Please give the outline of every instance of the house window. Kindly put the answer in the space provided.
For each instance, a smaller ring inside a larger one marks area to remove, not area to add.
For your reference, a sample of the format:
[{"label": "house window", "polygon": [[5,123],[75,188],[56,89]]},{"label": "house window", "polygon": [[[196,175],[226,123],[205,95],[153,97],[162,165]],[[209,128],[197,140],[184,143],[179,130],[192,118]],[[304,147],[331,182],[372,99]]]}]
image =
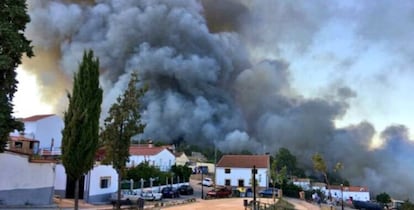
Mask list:
[{"label": "house window", "polygon": [[231,180],[229,179],[225,179],[225,186],[231,186]]},{"label": "house window", "polygon": [[22,148],[23,144],[22,142],[15,142],[15,148]]},{"label": "house window", "polygon": [[238,187],[244,187],[244,179],[239,179],[238,182]]},{"label": "house window", "polygon": [[231,169],[230,168],[226,168],[225,171],[226,174],[230,174],[231,173]]},{"label": "house window", "polygon": [[111,177],[101,177],[100,180],[100,187],[101,189],[108,188],[109,188],[111,179]]}]

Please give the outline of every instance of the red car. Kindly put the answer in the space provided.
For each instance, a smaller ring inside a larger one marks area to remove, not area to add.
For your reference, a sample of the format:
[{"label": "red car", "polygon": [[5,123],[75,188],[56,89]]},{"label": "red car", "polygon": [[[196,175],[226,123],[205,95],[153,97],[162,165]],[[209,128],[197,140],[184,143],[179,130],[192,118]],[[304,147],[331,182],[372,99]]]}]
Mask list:
[{"label": "red car", "polygon": [[217,188],[212,190],[207,193],[207,198],[220,198],[231,197],[232,193],[232,191],[227,188]]}]

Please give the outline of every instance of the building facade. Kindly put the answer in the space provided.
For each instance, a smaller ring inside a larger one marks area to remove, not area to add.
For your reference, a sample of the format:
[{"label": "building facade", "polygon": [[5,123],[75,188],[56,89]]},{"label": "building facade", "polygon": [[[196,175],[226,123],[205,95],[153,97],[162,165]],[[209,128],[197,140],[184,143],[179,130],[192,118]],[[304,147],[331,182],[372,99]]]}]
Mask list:
[{"label": "building facade", "polygon": [[268,155],[224,155],[219,161],[216,166],[216,173],[215,177],[217,185],[227,186],[244,187],[253,187],[253,167],[257,168],[256,169],[255,177],[257,186],[260,187],[267,187],[269,182],[270,158]]},{"label": "building facade", "polygon": [[127,163],[127,167],[133,167],[138,165],[141,163],[145,162],[152,166],[158,167],[161,171],[168,171],[172,168],[170,167],[175,164],[175,156],[170,150],[165,147],[156,147],[151,144],[146,144],[144,145],[131,145],[129,152],[130,153],[129,162]]},{"label": "building facade", "polygon": [[53,114],[49,114],[47,115],[36,115],[29,117],[21,119],[24,124],[25,130],[22,132],[15,131],[10,135],[15,137],[22,136],[26,138],[39,141],[39,151],[41,154],[44,150],[50,154],[51,152],[57,155],[61,154],[62,130],[64,127],[64,123],[61,117]]},{"label": "building facade", "polygon": [[[80,180],[80,195],[79,197],[89,203],[105,203],[109,201],[111,194],[117,191],[118,183],[118,175],[115,169],[110,165],[101,165],[97,164],[83,177]],[[73,182],[66,174],[64,166],[61,164],[56,164],[56,177],[54,185],[55,187],[55,194],[63,198],[73,198]]]}]

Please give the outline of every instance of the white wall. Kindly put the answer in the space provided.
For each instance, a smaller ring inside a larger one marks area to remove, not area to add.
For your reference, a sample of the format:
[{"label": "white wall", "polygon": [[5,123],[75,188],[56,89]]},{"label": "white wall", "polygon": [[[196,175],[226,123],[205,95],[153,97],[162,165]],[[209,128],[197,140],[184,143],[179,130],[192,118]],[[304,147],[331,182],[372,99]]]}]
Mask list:
[{"label": "white wall", "polygon": [[66,189],[66,185],[67,179],[65,169],[63,165],[61,164],[56,164],[55,173],[55,179],[54,186],[55,190],[61,190],[65,191]]},{"label": "white wall", "polygon": [[[118,183],[118,175],[115,169],[110,165],[97,165],[90,171],[89,194],[91,196],[103,194],[116,192],[117,191]],[[100,181],[101,177],[109,177],[111,178],[110,183],[108,188],[100,188]]]},{"label": "white wall", "polygon": [[[370,196],[369,192],[365,192],[349,191],[342,191],[343,193],[343,198],[344,200],[348,200],[351,196],[353,199],[354,200],[364,201],[368,201],[370,200]],[[332,196],[335,198],[337,198],[342,199],[341,192],[341,190],[339,189],[331,189],[330,191]],[[327,190],[324,190],[325,195],[328,196],[329,192],[329,190],[325,189]]]},{"label": "white wall", "polygon": [[128,168],[129,167],[136,166],[145,161],[148,161],[149,165],[152,165],[160,168],[161,171],[169,171],[171,167],[171,166],[175,164],[175,157],[171,152],[166,149],[164,149],[159,153],[155,155],[151,156],[141,156],[131,155],[129,158],[129,162],[126,164]]},{"label": "white wall", "polygon": [[20,155],[15,153],[3,152],[5,153],[0,153],[0,166],[3,168],[0,171],[0,190],[19,189],[43,188],[48,187],[53,187],[55,178],[54,171],[55,163],[32,163],[28,161],[28,157],[24,155]]},{"label": "white wall", "polygon": [[[88,173],[85,177],[84,189],[79,189],[85,192],[84,196],[87,202],[94,203],[98,203],[105,202],[109,201],[110,194],[117,191],[118,183],[118,175],[115,169],[110,165],[95,165]],[[66,187],[67,177],[64,166],[61,164],[56,165],[56,178],[54,183],[55,189],[55,194],[65,197],[66,193]],[[110,177],[110,183],[108,188],[101,188],[100,183],[101,177]]]},{"label": "white wall", "polygon": [[214,173],[215,169],[215,164],[211,163],[197,162],[196,163],[196,167],[202,166],[206,166],[208,169],[208,173]]},{"label": "white wall", "polygon": [[3,205],[13,206],[34,205],[52,205],[53,199],[54,172],[55,164],[51,162],[43,162],[41,163],[29,162],[28,156],[23,155],[6,151],[6,152],[0,154],[0,166],[3,168],[0,171],[0,199]]},{"label": "white wall", "polygon": [[46,148],[50,147],[52,137],[54,140],[54,147],[61,147],[62,135],[62,129],[64,128],[64,124],[63,120],[59,117],[55,115],[42,119],[38,121],[37,122],[36,139],[40,141],[40,148],[42,148],[46,147]]},{"label": "white wall", "polygon": [[[54,138],[54,147],[58,148],[61,147],[62,135],[62,130],[64,127],[64,122],[58,115],[53,115],[48,117],[43,118],[37,121],[24,122],[25,128],[24,133],[26,138],[39,140],[39,148],[50,148],[51,144],[51,139]],[[14,136],[18,136],[19,132],[15,131],[11,134]]]},{"label": "white wall", "polygon": [[[252,170],[251,168],[231,168],[231,172],[228,174],[225,173],[225,168],[219,167],[217,167],[216,172],[216,184],[219,185],[225,185],[225,180],[230,178],[231,182],[231,186],[238,186],[238,182],[239,178],[244,180],[244,185],[247,186],[251,186]],[[267,173],[268,175],[268,170],[264,168],[259,168],[257,169],[256,180],[258,181],[257,185],[260,187],[267,187],[268,185],[268,180]]]},{"label": "white wall", "polygon": [[297,186],[299,186],[304,190],[310,190],[311,188],[311,186],[309,182],[295,181],[292,183]]}]

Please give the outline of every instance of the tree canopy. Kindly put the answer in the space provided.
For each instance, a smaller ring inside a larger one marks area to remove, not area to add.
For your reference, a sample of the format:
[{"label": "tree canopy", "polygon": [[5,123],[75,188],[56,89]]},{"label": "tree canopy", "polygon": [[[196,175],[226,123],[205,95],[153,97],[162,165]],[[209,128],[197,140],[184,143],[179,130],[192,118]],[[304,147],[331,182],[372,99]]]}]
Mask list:
[{"label": "tree canopy", "polygon": [[109,116],[105,119],[103,131],[101,133],[101,139],[105,147],[106,152],[105,161],[111,163],[118,172],[121,172],[125,166],[127,161],[129,161],[129,149],[131,142],[131,138],[135,135],[142,133],[146,125],[141,122],[140,107],[140,99],[144,94],[146,90],[146,87],[142,88],[137,88],[138,81],[138,75],[133,72],[127,88],[123,95],[117,98],[117,100],[111,107],[109,111]]},{"label": "tree canopy", "polygon": [[182,181],[183,179],[189,181],[189,179],[192,173],[192,169],[187,166],[183,165],[173,165],[171,168],[171,172],[175,175],[173,176],[180,177]]},{"label": "tree canopy", "polygon": [[380,203],[385,204],[391,202],[391,198],[390,195],[386,194],[388,193],[382,192],[384,193],[381,193],[377,195],[376,196],[376,201]]},{"label": "tree canopy", "polygon": [[313,166],[314,164],[314,169],[319,172],[320,172],[326,176],[327,172],[327,167],[325,161],[322,156],[321,154],[317,153],[312,156]]},{"label": "tree canopy", "polygon": [[118,188],[117,209],[120,209],[120,198],[121,180],[127,161],[129,161],[129,149],[131,142],[131,138],[135,135],[142,133],[145,127],[145,124],[141,123],[140,106],[140,99],[144,94],[147,88],[137,88],[138,82],[139,82],[137,73],[133,73],[130,80],[127,88],[122,96],[118,97],[116,102],[111,107],[109,111],[109,115],[105,120],[104,125],[104,129],[101,134],[102,141],[105,147],[106,154],[105,158],[105,162],[110,162],[118,173]]},{"label": "tree canopy", "polygon": [[99,119],[101,111],[102,95],[102,90],[99,85],[99,60],[93,56],[93,51],[84,52],[82,63],[80,63],[78,72],[74,76],[74,82],[72,94],[68,94],[69,104],[68,110],[64,114],[64,122],[65,126],[62,132],[62,162],[65,168],[66,174],[76,182],[75,191],[75,209],[78,209],[78,182],[80,177],[86,173],[93,167],[96,153],[98,147],[99,131]]},{"label": "tree canopy", "polygon": [[12,102],[14,94],[17,90],[16,69],[21,62],[22,55],[25,53],[27,57],[32,57],[33,55],[32,47],[24,35],[25,26],[31,20],[27,12],[26,0],[2,0],[0,4],[0,83],[0,152],[3,152],[9,136],[9,133],[16,129],[19,130],[23,130],[23,124],[15,119],[12,115],[13,113],[13,106]]},{"label": "tree canopy", "polygon": [[292,155],[290,151],[286,148],[281,147],[275,155],[275,157],[272,163],[273,164],[273,168],[277,171],[279,171],[286,167],[287,176],[293,176],[304,177],[305,175],[304,171],[297,166],[297,161],[296,156]]}]

